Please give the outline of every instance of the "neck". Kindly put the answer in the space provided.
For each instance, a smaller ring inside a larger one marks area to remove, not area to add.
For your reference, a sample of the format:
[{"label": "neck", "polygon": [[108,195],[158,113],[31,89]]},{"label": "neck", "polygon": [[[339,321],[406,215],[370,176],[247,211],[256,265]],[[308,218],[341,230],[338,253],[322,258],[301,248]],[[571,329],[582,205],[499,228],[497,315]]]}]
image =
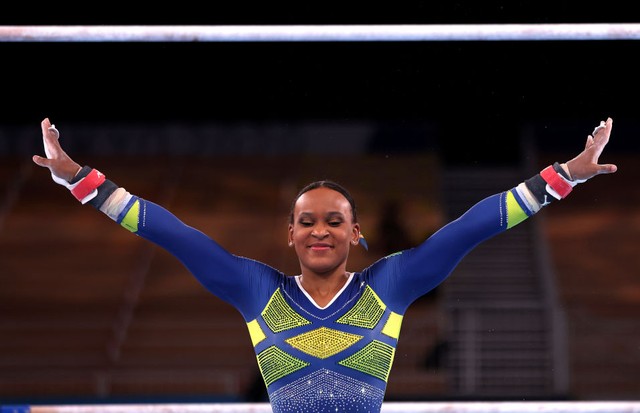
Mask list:
[{"label": "neck", "polygon": [[330,302],[345,284],[351,274],[345,271],[340,271],[340,272],[326,276],[322,276],[315,274],[302,273],[299,279],[301,285],[304,289],[314,300],[318,305],[323,306]]}]

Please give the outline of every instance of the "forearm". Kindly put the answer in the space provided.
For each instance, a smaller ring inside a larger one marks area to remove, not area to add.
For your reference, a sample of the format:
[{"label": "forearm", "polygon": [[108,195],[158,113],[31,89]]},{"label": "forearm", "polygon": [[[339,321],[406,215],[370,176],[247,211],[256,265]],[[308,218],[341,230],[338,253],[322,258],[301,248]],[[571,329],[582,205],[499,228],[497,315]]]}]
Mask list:
[{"label": "forearm", "polygon": [[[558,192],[566,196],[570,190],[565,187],[558,187],[558,178],[545,168],[546,172],[537,174],[509,190],[489,196],[476,203],[457,219],[447,224],[417,247],[403,252],[403,279],[413,285],[420,286],[420,294],[426,293],[445,279],[460,261],[466,255],[480,243],[519,224],[535,214],[553,201],[563,198]],[[550,186],[545,179],[550,181],[554,184]],[[553,171],[562,166],[556,165]]]},{"label": "forearm", "polygon": [[[184,223],[172,213],[161,206],[133,195],[125,189],[107,179],[97,188],[98,194],[88,203],[106,215],[125,229],[163,248],[180,260],[201,283],[215,294],[229,300],[241,279],[240,273],[242,266],[238,264],[238,258],[224,249],[206,234]],[[79,180],[92,169],[85,166],[75,179]]]}]

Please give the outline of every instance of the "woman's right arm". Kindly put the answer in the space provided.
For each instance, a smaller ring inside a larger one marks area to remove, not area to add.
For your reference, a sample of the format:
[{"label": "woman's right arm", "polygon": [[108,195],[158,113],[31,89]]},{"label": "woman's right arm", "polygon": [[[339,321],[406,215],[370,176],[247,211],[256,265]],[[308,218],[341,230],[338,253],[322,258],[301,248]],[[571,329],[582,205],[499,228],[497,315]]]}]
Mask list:
[{"label": "woman's right arm", "polygon": [[74,197],[83,204],[90,204],[104,213],[127,230],[160,246],[178,258],[205,287],[219,297],[242,307],[248,291],[256,291],[252,284],[251,274],[262,273],[265,282],[271,277],[264,277],[264,272],[271,272],[270,268],[236,256],[228,252],[207,235],[196,229],[187,225],[166,209],[154,203],[135,196],[106,178],[100,171],[77,163],[63,150],[59,142],[59,132],[48,118],[41,122],[43,141],[46,157],[34,155],[32,160],[39,166],[48,168],[54,181],[70,190]]}]

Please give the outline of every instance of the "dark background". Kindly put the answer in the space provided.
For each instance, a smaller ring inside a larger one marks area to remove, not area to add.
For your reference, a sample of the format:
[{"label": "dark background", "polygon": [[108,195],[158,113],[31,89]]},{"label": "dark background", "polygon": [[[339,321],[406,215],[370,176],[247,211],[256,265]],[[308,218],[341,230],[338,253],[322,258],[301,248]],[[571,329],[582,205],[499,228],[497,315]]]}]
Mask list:
[{"label": "dark background", "polygon": [[[237,43],[1,43],[3,87],[0,120],[3,124],[37,124],[45,115],[56,121],[136,122],[246,120],[336,119],[341,120],[375,119],[397,124],[426,121],[441,125],[440,143],[447,152],[453,135],[457,138],[453,150],[460,150],[461,139],[470,151],[491,156],[498,146],[512,141],[523,123],[534,121],[547,131],[539,136],[539,145],[557,149],[576,148],[576,140],[561,139],[562,127],[548,127],[556,121],[575,122],[586,133],[600,120],[613,116],[619,136],[610,146],[611,151],[638,150],[637,139],[627,138],[638,131],[635,119],[638,84],[637,41],[602,41],[341,42]],[[32,10],[26,7],[2,11],[0,24],[13,25],[177,25],[398,24],[603,23],[631,23],[635,15],[628,6],[532,2],[448,2],[444,4],[411,1],[411,5],[322,3],[318,5],[226,3],[222,6],[214,3],[197,6],[182,2],[179,7],[144,6],[126,7],[117,3]]]}]

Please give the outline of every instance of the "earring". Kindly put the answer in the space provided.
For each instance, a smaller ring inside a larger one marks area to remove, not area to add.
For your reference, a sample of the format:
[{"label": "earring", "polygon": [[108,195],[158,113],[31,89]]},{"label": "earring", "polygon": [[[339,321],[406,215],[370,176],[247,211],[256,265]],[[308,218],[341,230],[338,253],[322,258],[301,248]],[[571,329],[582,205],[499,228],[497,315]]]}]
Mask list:
[{"label": "earring", "polygon": [[293,242],[291,241],[288,242],[289,247],[293,246]]},{"label": "earring", "polygon": [[357,240],[353,240],[352,243],[353,245],[357,245],[358,243],[358,241]]}]

